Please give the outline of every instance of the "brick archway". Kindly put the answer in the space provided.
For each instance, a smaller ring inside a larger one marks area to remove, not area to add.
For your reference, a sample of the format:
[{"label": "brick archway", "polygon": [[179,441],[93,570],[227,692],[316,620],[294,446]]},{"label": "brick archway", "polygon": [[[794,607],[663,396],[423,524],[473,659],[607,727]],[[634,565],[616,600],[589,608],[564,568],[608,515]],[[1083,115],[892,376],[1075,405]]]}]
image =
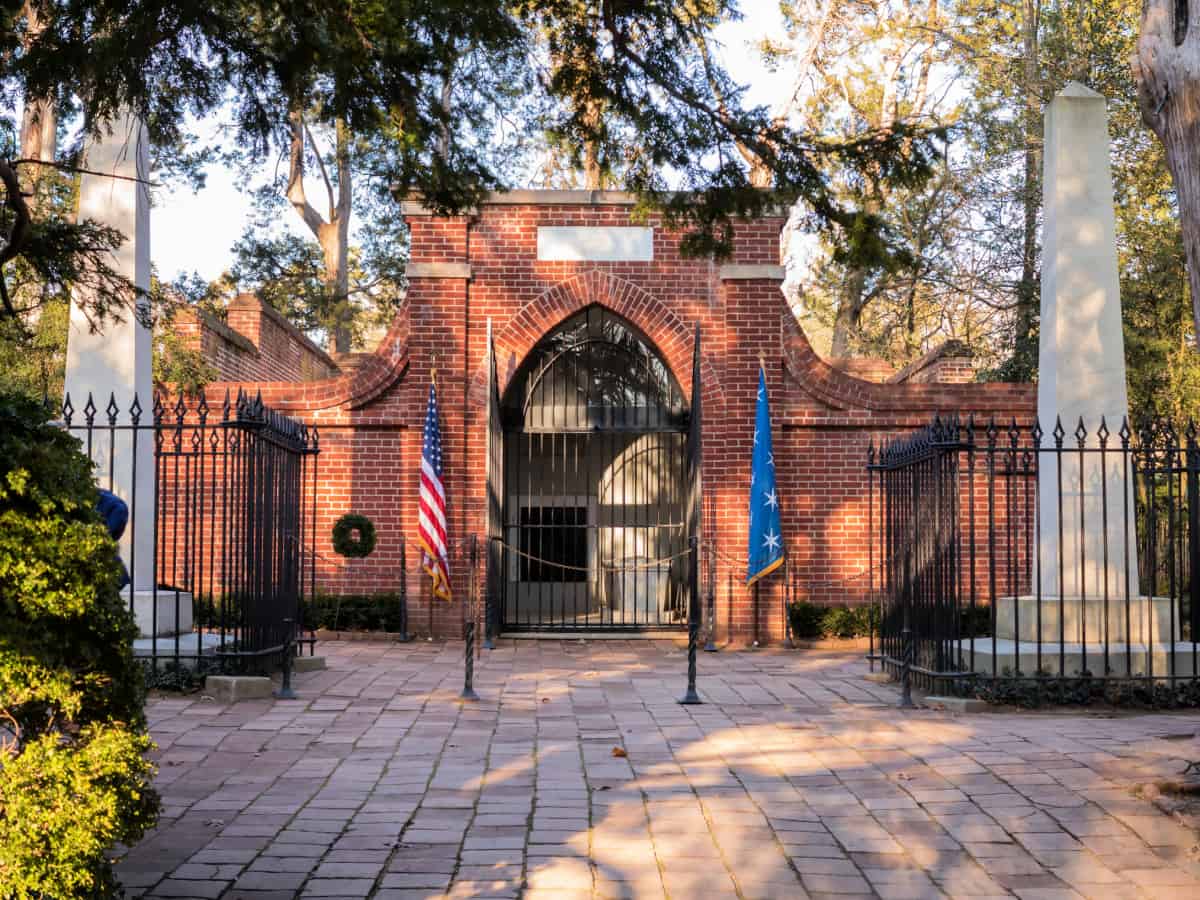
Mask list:
[{"label": "brick archway", "polygon": [[[693,328],[654,296],[633,282],[599,270],[591,270],[557,284],[523,306],[493,337],[496,350],[500,394],[504,393],[517,368],[541,338],[570,316],[591,305],[600,305],[628,320],[648,338],[671,370],[686,397],[691,398]],[[709,352],[702,352],[701,362],[705,405],[710,410],[723,407],[723,391]],[[481,406],[486,403],[486,352],[472,378],[469,393],[471,404]]]}]

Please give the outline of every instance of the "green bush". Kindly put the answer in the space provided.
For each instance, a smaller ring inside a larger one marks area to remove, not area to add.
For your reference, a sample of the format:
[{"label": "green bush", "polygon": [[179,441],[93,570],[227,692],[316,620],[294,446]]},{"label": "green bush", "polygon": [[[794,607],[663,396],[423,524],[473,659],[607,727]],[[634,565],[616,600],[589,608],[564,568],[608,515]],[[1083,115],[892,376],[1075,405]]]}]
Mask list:
[{"label": "green bush", "polygon": [[838,606],[829,607],[803,602],[793,602],[788,609],[793,638],[800,639],[839,638],[865,637],[869,634],[874,613],[873,607],[863,606],[858,607]]},{"label": "green bush", "polygon": [[823,636],[823,620],[827,608],[804,602],[794,602],[787,607],[791,626],[792,636],[798,639],[816,639]]},{"label": "green bush", "polygon": [[351,631],[377,631],[400,632],[402,627],[400,595],[396,592],[382,592],[373,594],[355,594],[339,595],[319,594],[305,603],[305,628]]},{"label": "green bush", "polygon": [[154,770],[143,756],[152,746],[144,728],[144,679],[131,649],[137,630],[117,591],[117,551],[95,511],[97,498],[92,469],[75,438],[48,423],[48,409],[24,397],[0,393],[0,882],[4,898],[109,897],[117,890],[107,853],[116,842],[133,843],[154,822],[159,802],[149,783]]}]

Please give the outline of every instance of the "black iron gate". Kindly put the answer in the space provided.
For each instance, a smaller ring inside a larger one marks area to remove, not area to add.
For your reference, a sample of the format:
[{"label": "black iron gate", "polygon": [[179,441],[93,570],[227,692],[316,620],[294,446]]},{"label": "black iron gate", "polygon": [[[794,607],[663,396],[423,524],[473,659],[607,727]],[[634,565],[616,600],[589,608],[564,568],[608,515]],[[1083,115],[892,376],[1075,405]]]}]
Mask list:
[{"label": "black iron gate", "polygon": [[212,410],[203,394],[194,401],[181,395],[172,403],[157,395],[148,414],[136,396],[127,410],[120,409],[113,395],[102,412],[90,394],[79,411],[67,396],[62,407],[62,426],[80,439],[83,450],[96,466],[97,487],[114,492],[129,510],[121,546],[130,581],[123,591],[139,631],[132,650],[153,670],[169,663],[207,670],[260,667],[277,660],[298,640],[313,646],[313,636],[304,637],[303,596],[314,594],[314,528],[319,444],[316,430],[267,408],[260,398],[240,393]]},{"label": "black iron gate", "polygon": [[678,383],[648,339],[627,322],[603,307],[591,306],[565,321],[536,345],[514,377],[500,408],[503,453],[488,481],[502,472],[499,502],[488,507],[500,513],[499,529],[489,522],[490,537],[498,555],[500,621],[505,630],[608,630],[685,627],[688,613],[688,409]]}]

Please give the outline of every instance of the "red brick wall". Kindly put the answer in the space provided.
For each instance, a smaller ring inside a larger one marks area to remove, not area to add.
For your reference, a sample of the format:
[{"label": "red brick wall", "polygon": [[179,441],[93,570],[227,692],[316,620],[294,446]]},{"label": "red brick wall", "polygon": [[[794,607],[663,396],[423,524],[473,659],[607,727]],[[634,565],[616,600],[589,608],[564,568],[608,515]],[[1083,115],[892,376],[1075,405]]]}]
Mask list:
[{"label": "red brick wall", "polygon": [[222,322],[204,313],[185,309],[177,314],[173,326],[176,335],[182,338],[185,346],[199,351],[217,371],[219,380],[230,383],[245,383],[279,381],[312,381],[335,377],[340,372],[335,362],[283,316],[253,295],[243,294],[231,300],[227,308],[227,322]]},{"label": "red brick wall", "polygon": [[[1033,386],[995,384],[867,383],[835,370],[815,354],[790,312],[774,278],[722,280],[720,263],[679,258],[678,239],[655,220],[653,262],[548,262],[536,260],[537,225],[629,225],[630,205],[602,195],[598,202],[485,202],[474,217],[440,219],[408,210],[412,264],[468,263],[472,278],[412,277],[405,308],[371,360],[352,373],[305,384],[274,380],[251,383],[269,405],[318,426],[321,443],[317,496],[320,588],[335,591],[376,591],[399,587],[399,541],[408,539],[411,625],[418,634],[427,631],[428,579],[418,572],[416,546],[417,465],[430,369],[436,366],[441,411],[451,540],[482,533],[484,511],[485,369],[487,319],[492,319],[502,388],[539,337],[588,303],[602,303],[629,319],[652,339],[690,397],[692,328],[698,322],[703,334],[705,538],[716,540],[719,627],[722,638],[776,640],[782,636],[783,577],[765,579],[756,609],[744,582],[746,508],[758,360],[764,358],[774,418],[777,465],[789,566],[799,599],[859,603],[865,595],[867,560],[867,444],[923,426],[939,410],[1028,419],[1035,408]],[[349,510],[373,517],[379,534],[379,547],[370,559],[347,563],[333,555],[328,536],[336,518]],[[737,225],[734,263],[775,265],[782,219],[772,218]],[[434,632],[448,637],[460,635],[466,566],[456,560],[456,602],[435,604]]]}]

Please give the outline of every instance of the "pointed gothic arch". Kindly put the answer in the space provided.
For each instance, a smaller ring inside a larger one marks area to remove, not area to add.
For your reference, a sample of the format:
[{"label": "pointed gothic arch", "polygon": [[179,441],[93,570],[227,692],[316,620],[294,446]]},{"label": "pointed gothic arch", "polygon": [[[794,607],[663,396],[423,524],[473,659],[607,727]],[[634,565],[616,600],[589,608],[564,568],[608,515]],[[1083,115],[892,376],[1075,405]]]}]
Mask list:
[{"label": "pointed gothic arch", "polygon": [[687,537],[688,409],[681,386],[657,347],[639,328],[605,306],[591,303],[557,323],[532,346],[507,382],[500,408],[503,424],[502,484],[499,488],[504,552],[500,580],[502,625],[505,630],[646,629],[684,627],[687,613]]}]

